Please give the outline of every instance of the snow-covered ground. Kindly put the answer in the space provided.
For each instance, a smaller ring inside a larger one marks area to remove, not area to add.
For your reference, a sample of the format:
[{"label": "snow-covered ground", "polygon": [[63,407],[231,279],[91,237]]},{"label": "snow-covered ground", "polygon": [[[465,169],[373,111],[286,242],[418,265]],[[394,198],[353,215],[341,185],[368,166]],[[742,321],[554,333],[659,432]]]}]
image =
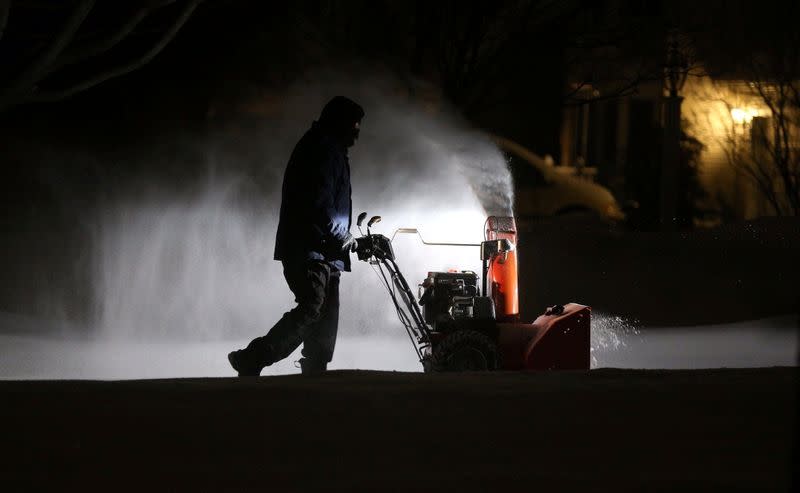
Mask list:
[{"label": "snow-covered ground", "polygon": [[[74,330],[55,330],[56,322],[39,321],[4,313],[0,317],[0,379],[121,379],[232,376],[226,357],[227,353],[246,344],[245,340],[217,341],[155,341],[95,340],[75,336]],[[593,322],[593,367],[680,369],[691,368],[789,366],[796,365],[798,339],[795,315],[715,326],[639,330],[616,317],[595,314]],[[340,338],[331,368],[409,371],[421,371],[409,340],[403,337],[366,336]],[[299,372],[293,363],[300,358],[299,350],[287,359],[265,370],[262,375],[275,375]]]},{"label": "snow-covered ground", "polygon": [[[248,341],[176,342],[77,341],[15,335],[0,337],[0,379],[120,379],[233,376],[227,359],[228,352],[246,345]],[[420,371],[420,366],[416,361],[410,341],[400,339],[350,338],[339,341],[335,359],[331,366],[336,369],[349,368],[408,371]],[[264,370],[263,375],[279,375],[299,372],[293,362],[301,358],[299,350],[290,357]]]},{"label": "snow-covered ground", "polygon": [[[595,367],[662,369],[737,368],[779,366],[795,366],[798,362],[798,341],[797,314],[781,317],[725,324],[694,327],[666,327],[635,330],[625,327],[620,331],[617,324],[612,324],[614,336],[619,337],[619,344],[592,349],[596,356]],[[593,344],[603,333],[603,322],[599,321],[593,327]]]}]

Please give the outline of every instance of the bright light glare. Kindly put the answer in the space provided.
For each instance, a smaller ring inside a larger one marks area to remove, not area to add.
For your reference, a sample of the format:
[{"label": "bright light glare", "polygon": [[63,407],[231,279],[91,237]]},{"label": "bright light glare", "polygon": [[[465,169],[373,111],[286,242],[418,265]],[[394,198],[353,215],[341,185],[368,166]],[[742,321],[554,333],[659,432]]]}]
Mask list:
[{"label": "bright light glare", "polygon": [[747,124],[751,123],[754,117],[759,116],[759,111],[754,108],[742,108],[736,107],[731,109],[731,116],[735,124]]}]

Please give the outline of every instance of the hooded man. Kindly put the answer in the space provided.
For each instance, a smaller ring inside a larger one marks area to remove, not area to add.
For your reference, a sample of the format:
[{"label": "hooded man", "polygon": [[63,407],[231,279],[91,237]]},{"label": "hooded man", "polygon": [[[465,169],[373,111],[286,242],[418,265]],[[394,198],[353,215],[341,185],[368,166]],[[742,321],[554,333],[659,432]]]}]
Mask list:
[{"label": "hooded man", "polygon": [[287,357],[302,343],[301,369],[303,374],[325,371],[333,355],[338,328],[340,275],[342,271],[350,271],[350,253],[355,250],[356,242],[350,231],[352,212],[350,173],[348,150],[357,140],[364,112],[361,106],[346,97],[337,96],[326,104],[320,116],[295,146],[284,173],[280,214],[274,258],[282,262],[285,279],[298,305],[282,317],[266,335],[255,339],[244,349],[231,352],[228,357],[230,363],[240,376],[258,376],[264,367]]}]

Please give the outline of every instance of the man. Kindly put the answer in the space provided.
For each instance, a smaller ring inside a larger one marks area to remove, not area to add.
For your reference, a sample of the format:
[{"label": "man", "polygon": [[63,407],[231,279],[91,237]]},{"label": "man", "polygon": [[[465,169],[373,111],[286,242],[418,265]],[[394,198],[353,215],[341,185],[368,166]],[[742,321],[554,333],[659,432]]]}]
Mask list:
[{"label": "man", "polygon": [[352,219],[350,172],[347,149],[357,141],[364,112],[361,106],[348,98],[337,96],[327,103],[319,117],[296,145],[284,173],[280,214],[274,258],[282,262],[285,278],[296,299],[297,306],[282,317],[266,335],[255,339],[244,349],[231,352],[228,357],[230,363],[240,376],[258,376],[264,367],[287,357],[302,343],[301,369],[304,374],[324,372],[333,355],[338,328],[340,272],[350,270],[350,252],[355,250],[356,240],[349,232]]}]

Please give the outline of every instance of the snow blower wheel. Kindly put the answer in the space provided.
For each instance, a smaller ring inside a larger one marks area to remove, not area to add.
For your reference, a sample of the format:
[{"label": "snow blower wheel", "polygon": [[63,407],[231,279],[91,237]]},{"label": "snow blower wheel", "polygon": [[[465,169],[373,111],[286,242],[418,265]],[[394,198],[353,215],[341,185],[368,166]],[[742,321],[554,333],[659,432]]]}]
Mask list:
[{"label": "snow blower wheel", "polygon": [[447,336],[434,350],[431,370],[443,372],[478,371],[492,371],[498,368],[498,359],[496,346],[489,337],[480,332],[472,330],[459,330]]}]

